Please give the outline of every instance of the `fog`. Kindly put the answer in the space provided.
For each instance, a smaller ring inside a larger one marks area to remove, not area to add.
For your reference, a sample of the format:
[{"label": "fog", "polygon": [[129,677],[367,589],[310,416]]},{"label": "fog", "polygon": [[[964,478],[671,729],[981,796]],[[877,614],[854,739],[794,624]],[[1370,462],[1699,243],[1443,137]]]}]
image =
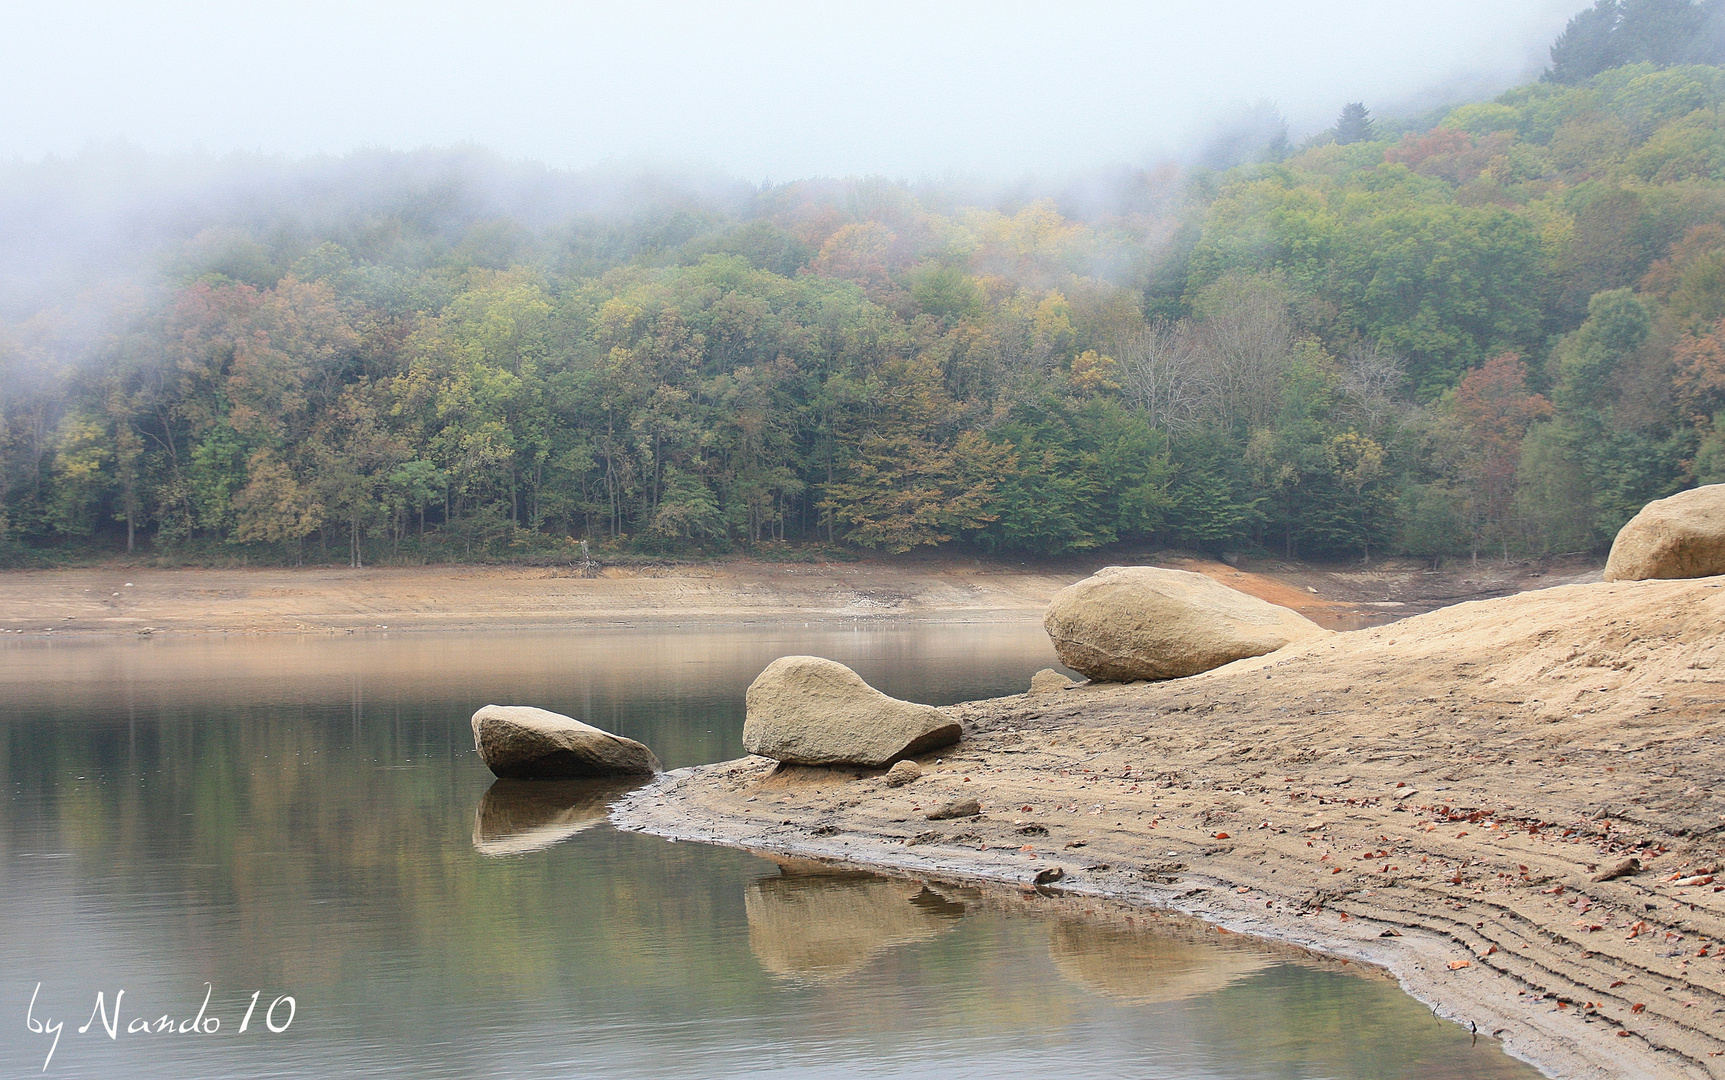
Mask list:
[{"label": "fog", "polygon": [[1011,177],[1151,161],[1202,143],[1207,131],[1261,102],[1280,108],[1296,138],[1329,125],[1345,101],[1365,101],[1378,115],[1427,107],[1511,85],[1538,72],[1547,46],[1582,0],[1387,0],[1040,3],[725,4],[405,3],[386,4],[50,3],[28,0],[0,7],[0,158],[30,161],[116,141],[157,153],[343,154],[365,147],[405,150],[465,143],[565,170],[615,163],[718,171],[753,181],[844,175]]}]

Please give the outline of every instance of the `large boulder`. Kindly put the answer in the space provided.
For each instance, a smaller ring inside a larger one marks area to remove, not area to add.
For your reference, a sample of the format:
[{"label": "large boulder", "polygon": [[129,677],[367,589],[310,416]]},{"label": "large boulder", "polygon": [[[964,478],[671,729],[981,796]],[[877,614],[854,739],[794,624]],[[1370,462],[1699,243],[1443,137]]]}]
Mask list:
[{"label": "large boulder", "polygon": [[1198,573],[1153,567],[1109,567],[1057,593],[1045,617],[1044,624],[1062,663],[1096,681],[1161,680],[1189,676],[1238,659],[1266,654],[1293,642],[1328,632],[1293,611],[1223,586]]},{"label": "large boulder", "polygon": [[651,774],[660,768],[657,758],[645,745],[550,711],[533,707],[485,705],[471,717],[476,749],[484,762],[497,777],[519,779],[556,779]]},{"label": "large boulder", "polygon": [[791,764],[883,766],[957,741],[963,733],[959,722],[935,707],[894,699],[869,686],[859,675],[840,663],[813,656],[785,656],[770,663],[747,689],[743,741],[746,751]]},{"label": "large boulder", "polygon": [[1606,581],[1710,577],[1725,573],[1725,483],[1700,487],[1649,503],[1616,534],[1604,573]]}]

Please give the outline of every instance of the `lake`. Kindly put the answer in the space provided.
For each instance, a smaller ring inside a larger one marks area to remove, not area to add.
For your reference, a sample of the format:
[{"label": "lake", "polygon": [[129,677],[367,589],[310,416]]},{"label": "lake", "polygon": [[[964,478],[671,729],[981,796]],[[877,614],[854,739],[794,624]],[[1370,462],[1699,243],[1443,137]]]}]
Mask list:
[{"label": "lake", "polygon": [[1539,1074],[1428,1011],[1385,978],[1146,913],[1086,912],[1081,902],[1031,904],[1002,891],[912,881],[615,831],[603,819],[609,786],[495,784],[473,751],[469,715],[484,703],[542,705],[648,743],[669,768],[739,756],[743,688],[775,656],[809,652],[845,662],[886,693],[937,704],[1022,691],[1054,655],[1035,624],[815,624],[811,626],[576,630],[528,633],[10,640],[0,647],[0,1070],[8,1075],[99,1077],[1014,1077],[1039,1073],[1132,1078],[1528,1078]]}]

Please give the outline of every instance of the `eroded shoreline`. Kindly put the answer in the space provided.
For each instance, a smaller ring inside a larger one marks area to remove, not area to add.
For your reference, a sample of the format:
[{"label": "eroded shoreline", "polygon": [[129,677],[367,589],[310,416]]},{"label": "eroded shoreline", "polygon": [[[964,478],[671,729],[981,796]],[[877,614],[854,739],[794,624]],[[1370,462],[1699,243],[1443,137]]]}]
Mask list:
[{"label": "eroded shoreline", "polygon": [[[1449,608],[1390,626],[1344,633],[1173,683],[1086,687],[951,706],[968,731],[960,745],[923,759],[924,778],[897,790],[862,770],[779,768],[758,757],[677,771],[621,801],[612,814],[618,826],[780,855],[831,860],[941,878],[1029,884],[1037,871],[1059,865],[1066,875],[1048,889],[1186,913],[1232,929],[1383,967],[1440,1014],[1501,1038],[1507,1050],[1558,1077],[1725,1076],[1725,959],[1713,948],[1725,935],[1725,879],[1716,887],[1725,810],[1718,791],[1725,670],[1725,581],[1709,580],[1578,585]],[[926,810],[961,794],[982,800],[983,817],[931,823]],[[1599,871],[1633,854],[1645,870],[1616,880],[1592,881]]]}]

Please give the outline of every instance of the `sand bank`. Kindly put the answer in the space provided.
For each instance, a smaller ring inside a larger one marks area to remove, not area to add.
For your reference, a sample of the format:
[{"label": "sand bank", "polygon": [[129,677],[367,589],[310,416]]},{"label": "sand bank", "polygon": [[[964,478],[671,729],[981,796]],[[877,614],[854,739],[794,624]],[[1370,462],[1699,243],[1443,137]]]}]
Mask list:
[{"label": "sand bank", "polygon": [[[1191,678],[1158,684],[1094,686],[952,706],[968,731],[960,745],[924,759],[925,778],[897,790],[858,770],[784,769],[756,757],[671,773],[620,803],[613,817],[622,826],[782,855],[837,860],[941,878],[1031,883],[1037,873],[1058,866],[1065,875],[1048,889],[1185,912],[1229,928],[1380,965],[1441,1014],[1500,1038],[1508,1050],[1558,1077],[1725,1077],[1725,878],[1715,882],[1725,839],[1725,579],[1574,585],[1450,607],[1390,625],[1338,634]],[[982,800],[982,818],[926,821],[926,811],[963,794]],[[1632,855],[1642,871],[1610,880],[1592,879]]]}]

